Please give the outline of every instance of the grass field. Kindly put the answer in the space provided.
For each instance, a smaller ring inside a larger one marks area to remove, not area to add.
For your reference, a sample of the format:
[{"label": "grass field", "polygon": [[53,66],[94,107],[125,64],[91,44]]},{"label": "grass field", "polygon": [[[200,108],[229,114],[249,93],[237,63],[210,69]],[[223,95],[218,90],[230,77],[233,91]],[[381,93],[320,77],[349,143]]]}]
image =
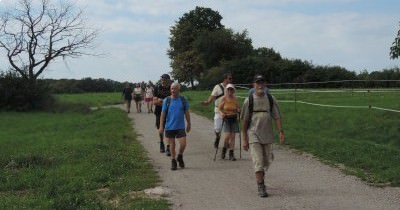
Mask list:
[{"label": "grass field", "polygon": [[99,106],[109,104],[120,103],[120,94],[92,94],[62,95],[58,96],[62,109],[52,113],[44,112],[25,113],[7,112],[0,112],[0,209],[169,209],[169,203],[164,199],[151,199],[140,192],[145,189],[154,187],[160,182],[159,178],[148,160],[144,150],[137,140],[126,113],[118,109],[101,109],[94,111],[88,111],[88,106]]},{"label": "grass field", "polygon": [[[353,174],[368,182],[375,184],[388,184],[400,187],[400,113],[364,108],[345,108],[316,106],[305,104],[289,102],[281,102],[280,109],[282,114],[286,140],[285,144],[293,148],[310,153],[330,164],[344,166],[343,169],[346,173]],[[275,91],[270,92],[280,101],[292,101],[296,100],[319,104],[342,106],[374,106],[391,109],[400,110],[400,91],[378,92],[364,92],[328,90],[311,90],[298,92],[290,91]],[[193,92],[189,91],[184,93],[187,97],[193,111],[212,119],[213,113],[213,106],[204,107],[198,103],[208,98],[210,91],[199,91]],[[247,91],[238,91],[238,96],[247,96]]]}]

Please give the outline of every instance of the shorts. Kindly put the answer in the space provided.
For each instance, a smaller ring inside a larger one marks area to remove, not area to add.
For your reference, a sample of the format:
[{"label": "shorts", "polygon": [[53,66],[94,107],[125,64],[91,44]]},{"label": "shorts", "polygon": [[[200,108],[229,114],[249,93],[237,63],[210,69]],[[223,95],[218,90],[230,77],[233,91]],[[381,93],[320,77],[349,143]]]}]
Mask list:
[{"label": "shorts", "polygon": [[142,96],[140,95],[135,95],[134,97],[134,101],[137,102],[141,101],[142,100]]},{"label": "shorts", "polygon": [[153,98],[145,98],[145,102],[151,102]]},{"label": "shorts", "polygon": [[236,117],[234,118],[225,118],[224,121],[224,126],[223,124],[224,132],[227,133],[239,133],[239,127],[238,122]]},{"label": "shorts", "polygon": [[254,171],[256,172],[263,171],[267,171],[272,162],[273,159],[272,144],[261,144],[257,142],[255,143],[251,143],[249,144],[250,152],[254,167]]},{"label": "shorts", "polygon": [[214,129],[216,133],[220,133],[222,130],[222,124],[223,120],[220,115],[220,114],[216,112],[214,116]]},{"label": "shorts", "polygon": [[176,130],[165,130],[165,137],[168,138],[174,138],[172,139],[186,137],[186,134],[185,129],[180,129]]}]

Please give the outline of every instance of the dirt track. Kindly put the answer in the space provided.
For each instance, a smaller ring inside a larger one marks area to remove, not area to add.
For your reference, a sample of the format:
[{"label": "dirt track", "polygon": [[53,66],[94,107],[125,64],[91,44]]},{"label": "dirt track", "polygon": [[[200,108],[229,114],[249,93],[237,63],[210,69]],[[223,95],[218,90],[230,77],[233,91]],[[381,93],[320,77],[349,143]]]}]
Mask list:
[{"label": "dirt track", "polygon": [[374,210],[381,209],[400,210],[400,188],[379,188],[370,186],[353,177],[343,174],[339,169],[330,167],[307,155],[300,155],[283,147],[274,147],[275,159],[266,176],[266,184],[270,198],[258,198],[257,191],[251,160],[247,152],[242,151],[242,159],[239,160],[239,142],[237,138],[236,153],[238,161],[234,162],[217,158],[216,162],[212,160],[214,156],[212,122],[205,118],[191,113],[192,123],[192,130],[188,135],[188,144],[184,156],[186,168],[175,171],[170,171],[170,159],[159,153],[159,139],[154,126],[155,118],[154,114],[133,112],[128,115],[134,120],[134,128],[140,135],[139,139],[147,151],[155,167],[163,181],[161,185],[173,191],[169,198],[174,205],[173,209],[197,210],[220,209],[238,210],[251,209],[332,209],[357,209],[364,210],[369,209]]}]

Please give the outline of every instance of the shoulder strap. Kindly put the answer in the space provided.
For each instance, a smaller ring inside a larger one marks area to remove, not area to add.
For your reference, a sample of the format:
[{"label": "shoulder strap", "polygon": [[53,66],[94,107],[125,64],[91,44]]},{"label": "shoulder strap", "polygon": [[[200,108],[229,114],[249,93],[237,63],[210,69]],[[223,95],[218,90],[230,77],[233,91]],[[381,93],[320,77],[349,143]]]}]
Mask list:
[{"label": "shoulder strap", "polygon": [[184,112],[186,112],[186,108],[187,102],[184,96],[180,96],[182,105],[183,107]]},{"label": "shoulder strap", "polygon": [[247,122],[247,129],[251,128],[250,127],[251,122],[254,109],[254,101],[253,94],[250,94],[248,98],[248,102],[249,102],[248,106],[249,116]]},{"label": "shoulder strap", "polygon": [[272,116],[273,104],[273,99],[271,94],[270,93],[266,93],[269,101],[270,109],[270,113]]},{"label": "shoulder strap", "polygon": [[221,94],[217,96],[216,95],[216,99],[217,99],[223,96],[224,94],[224,87],[219,83],[218,85],[221,89],[222,90],[222,94]]}]

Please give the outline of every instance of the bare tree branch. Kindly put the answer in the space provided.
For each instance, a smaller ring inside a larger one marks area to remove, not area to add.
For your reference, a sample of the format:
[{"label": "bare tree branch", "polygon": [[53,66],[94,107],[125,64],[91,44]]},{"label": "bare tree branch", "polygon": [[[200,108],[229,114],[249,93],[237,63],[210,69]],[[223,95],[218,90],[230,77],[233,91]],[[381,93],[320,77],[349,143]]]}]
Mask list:
[{"label": "bare tree branch", "polygon": [[52,62],[59,58],[76,58],[85,55],[95,55],[87,51],[93,47],[93,41],[97,38],[99,30],[90,28],[85,24],[83,16],[83,11],[76,7],[73,3],[58,1],[58,5],[53,4],[51,0],[40,0],[39,5],[36,5],[33,0],[19,0],[18,7],[2,15],[0,19],[0,50],[3,49],[6,53],[9,62],[13,69],[23,77],[35,80],[43,73]]}]

